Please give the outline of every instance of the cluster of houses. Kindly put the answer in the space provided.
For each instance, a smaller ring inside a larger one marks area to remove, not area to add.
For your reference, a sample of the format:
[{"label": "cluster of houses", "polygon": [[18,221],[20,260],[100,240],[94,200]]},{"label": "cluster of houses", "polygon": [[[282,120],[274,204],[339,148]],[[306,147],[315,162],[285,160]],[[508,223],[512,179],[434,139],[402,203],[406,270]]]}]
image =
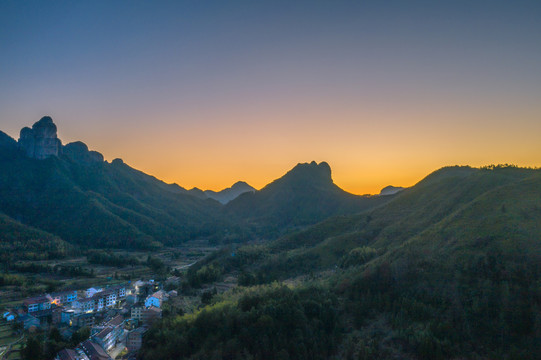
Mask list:
[{"label": "cluster of houses", "polygon": [[104,288],[91,288],[84,290],[74,290],[47,294],[25,299],[19,308],[3,311],[3,317],[8,321],[18,321],[25,330],[32,332],[40,328],[45,329],[51,326],[56,326],[64,338],[69,338],[78,329],[85,326],[91,329],[90,338],[80,344],[74,349],[64,349],[57,354],[55,360],[109,360],[111,356],[126,348],[130,352],[134,353],[141,347],[143,334],[153,322],[161,317],[163,303],[173,296],[177,296],[176,291],[165,292],[156,281],[139,281],[129,285],[117,285]]}]

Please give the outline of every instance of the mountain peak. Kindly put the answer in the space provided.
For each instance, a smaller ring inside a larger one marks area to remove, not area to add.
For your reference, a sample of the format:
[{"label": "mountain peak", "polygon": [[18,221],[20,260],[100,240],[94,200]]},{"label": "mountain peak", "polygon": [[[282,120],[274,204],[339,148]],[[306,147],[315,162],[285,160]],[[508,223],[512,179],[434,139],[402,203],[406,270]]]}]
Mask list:
[{"label": "mountain peak", "polygon": [[61,153],[62,147],[61,142],[57,137],[57,128],[50,116],[43,116],[40,120],[33,124],[32,128],[24,127],[20,132],[20,137],[18,141],[19,145],[25,152],[27,156],[36,159],[45,159],[51,156],[57,156]]},{"label": "mountain peak", "polygon": [[333,183],[332,176],[332,172],[330,167],[327,162],[322,162],[318,164],[314,161],[308,163],[299,163],[283,177],[285,178],[302,181],[311,182],[315,181],[325,183]]},{"label": "mountain peak", "polygon": [[44,116],[38,121],[33,124],[32,128],[33,130],[40,129],[48,129],[52,130],[56,135],[57,128],[52,119],[50,116]]},{"label": "mountain peak", "polygon": [[230,187],[217,192],[210,190],[204,191],[205,195],[209,198],[216,200],[223,204],[226,204],[231,201],[235,199],[242,194],[249,192],[253,192],[257,190],[251,186],[243,181],[238,181]]},{"label": "mountain peak", "polygon": [[244,181],[238,181],[232,185],[231,188],[232,189],[236,189],[245,188],[251,190],[249,191],[253,191],[254,189],[254,188]]},{"label": "mountain peak", "polygon": [[391,185],[384,187],[380,192],[379,196],[393,195],[405,189],[403,188],[405,187],[397,187]]}]

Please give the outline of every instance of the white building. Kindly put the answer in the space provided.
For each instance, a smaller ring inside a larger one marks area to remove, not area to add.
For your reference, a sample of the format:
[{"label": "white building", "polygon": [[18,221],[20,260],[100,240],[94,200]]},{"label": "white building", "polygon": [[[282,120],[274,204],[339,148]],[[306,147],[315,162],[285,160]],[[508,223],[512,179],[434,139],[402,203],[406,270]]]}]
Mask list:
[{"label": "white building", "polygon": [[90,298],[94,296],[97,293],[102,291],[104,289],[91,287],[85,291],[86,297],[86,298]]}]

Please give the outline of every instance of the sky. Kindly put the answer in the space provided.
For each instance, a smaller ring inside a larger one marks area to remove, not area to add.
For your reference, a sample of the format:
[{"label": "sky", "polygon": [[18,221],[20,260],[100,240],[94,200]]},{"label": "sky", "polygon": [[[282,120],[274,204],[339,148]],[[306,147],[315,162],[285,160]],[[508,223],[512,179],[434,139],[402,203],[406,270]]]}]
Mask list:
[{"label": "sky", "polygon": [[0,129],[17,139],[20,129],[49,114],[57,124],[63,144],[80,140],[109,159],[120,158],[133,167],[183,187],[220,190],[242,179],[258,189],[281,176],[299,162],[327,161],[332,167],[334,183],[355,194],[377,193],[386,185],[411,186],[439,167],[455,164],[477,166],[502,163],[541,167],[541,1],[317,1],[200,1],[26,1],[4,0],[0,2]]}]

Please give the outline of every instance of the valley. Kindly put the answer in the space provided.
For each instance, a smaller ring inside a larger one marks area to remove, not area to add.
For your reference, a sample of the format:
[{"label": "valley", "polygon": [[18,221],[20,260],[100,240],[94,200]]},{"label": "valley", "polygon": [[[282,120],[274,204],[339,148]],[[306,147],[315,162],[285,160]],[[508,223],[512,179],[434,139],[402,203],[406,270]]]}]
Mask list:
[{"label": "valley", "polygon": [[[66,351],[88,351],[87,346],[102,346],[117,359],[390,359],[538,359],[541,330],[541,170],[505,164],[481,167],[451,166],[438,169],[410,188],[388,186],[379,194],[360,196],[347,193],[333,183],[331,168],[326,162],[301,163],[258,191],[241,182],[223,192],[205,192],[165,183],[131,167],[119,159],[109,162],[82,143],[61,144],[52,119],[45,117],[24,133],[19,141],[0,135],[0,308],[14,321],[8,332],[24,337],[25,345],[15,344],[25,359],[32,348],[45,360],[64,347]],[[76,292],[83,301],[62,310],[77,315],[77,321],[28,319],[26,301],[64,291]],[[132,304],[119,300],[113,316],[101,305],[83,305],[95,300],[87,292],[97,286],[105,294],[119,287],[141,297]],[[43,126],[50,138],[42,148],[31,136]],[[108,325],[117,334],[113,345],[98,335]],[[21,331],[20,326],[36,320],[36,329]],[[147,304],[155,291],[159,309]],[[142,293],[136,284],[150,284],[151,290]],[[138,340],[132,348],[126,345],[132,335]],[[161,304],[161,294],[172,294]],[[86,310],[93,324],[86,325]]]}]

